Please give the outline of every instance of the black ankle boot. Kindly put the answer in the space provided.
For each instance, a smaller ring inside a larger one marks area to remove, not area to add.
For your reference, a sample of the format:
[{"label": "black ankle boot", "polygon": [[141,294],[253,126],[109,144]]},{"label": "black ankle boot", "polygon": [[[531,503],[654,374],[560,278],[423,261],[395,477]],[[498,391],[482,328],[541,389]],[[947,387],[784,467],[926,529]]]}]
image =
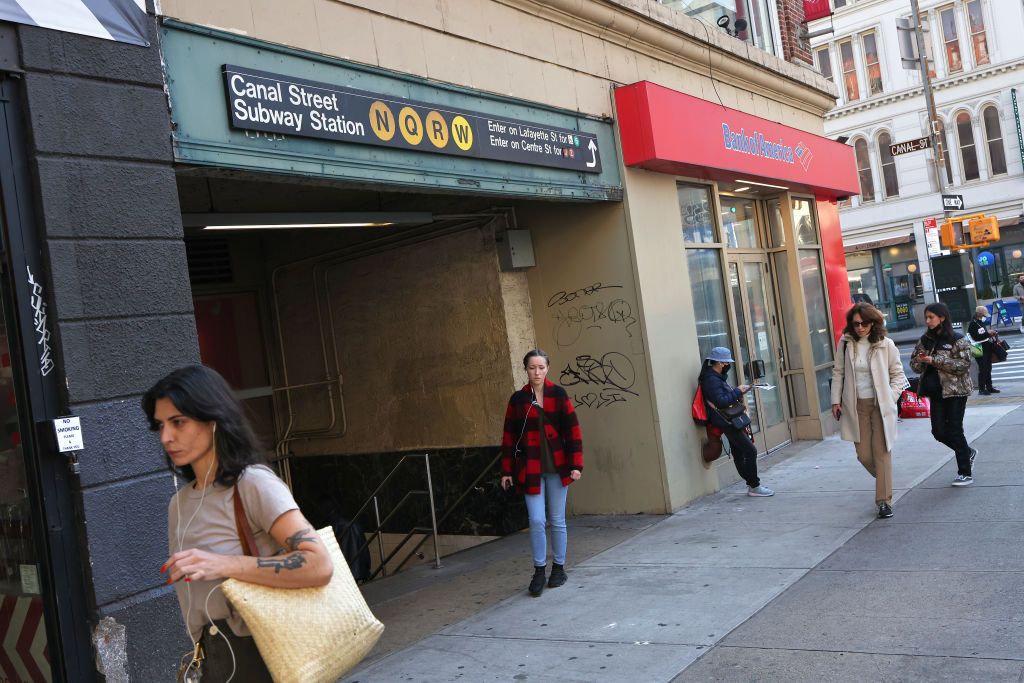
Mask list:
[{"label": "black ankle boot", "polygon": [[546,577],[545,574],[545,567],[535,567],[535,572],[529,586],[528,590],[530,594],[535,597],[539,596],[543,592]]},{"label": "black ankle boot", "polygon": [[548,582],[548,588],[555,588],[561,586],[567,582],[567,575],[564,569],[564,566],[560,564],[553,564],[551,573]]}]

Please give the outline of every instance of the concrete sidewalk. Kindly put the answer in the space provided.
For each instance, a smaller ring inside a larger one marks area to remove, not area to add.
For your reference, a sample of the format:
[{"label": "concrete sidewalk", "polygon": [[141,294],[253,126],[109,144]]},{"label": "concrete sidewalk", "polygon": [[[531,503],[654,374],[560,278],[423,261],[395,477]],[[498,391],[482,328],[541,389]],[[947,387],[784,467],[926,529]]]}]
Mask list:
[{"label": "concrete sidewalk", "polygon": [[[949,666],[950,680],[1017,680],[1024,668],[1024,581],[1024,553],[1019,542],[1024,525],[1019,485],[1024,486],[1024,470],[1017,461],[1024,411],[1011,404],[970,405],[965,423],[968,437],[982,446],[975,489],[950,489],[952,453],[931,440],[928,420],[903,420],[895,455],[896,518],[876,520],[873,481],[856,460],[852,444],[834,439],[796,447],[798,454],[761,473],[764,483],[779,492],[773,499],[747,498],[742,484],[733,486],[661,520],[643,518],[615,544],[570,567],[570,582],[535,599],[524,593],[529,576],[524,533],[508,540],[524,554],[516,563],[514,595],[476,611],[479,583],[456,578],[448,582],[447,605],[454,613],[471,614],[402,649],[371,661],[345,681],[563,681],[940,680],[940,658],[928,665],[912,657],[923,649],[936,656],[963,656]],[[370,602],[388,625],[387,612],[416,611],[419,594],[406,591],[403,601]],[[570,562],[574,559],[576,537],[588,538],[575,519],[570,534]],[[503,540],[484,552],[500,554]]]}]

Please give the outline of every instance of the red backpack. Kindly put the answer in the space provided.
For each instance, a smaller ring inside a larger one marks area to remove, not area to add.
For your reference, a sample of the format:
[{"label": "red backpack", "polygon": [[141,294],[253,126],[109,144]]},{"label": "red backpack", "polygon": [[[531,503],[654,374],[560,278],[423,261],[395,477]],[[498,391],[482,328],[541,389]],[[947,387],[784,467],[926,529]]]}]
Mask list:
[{"label": "red backpack", "polygon": [[691,407],[691,415],[695,423],[698,425],[704,426],[708,424],[707,404],[704,398],[701,384],[698,381],[698,386]]}]

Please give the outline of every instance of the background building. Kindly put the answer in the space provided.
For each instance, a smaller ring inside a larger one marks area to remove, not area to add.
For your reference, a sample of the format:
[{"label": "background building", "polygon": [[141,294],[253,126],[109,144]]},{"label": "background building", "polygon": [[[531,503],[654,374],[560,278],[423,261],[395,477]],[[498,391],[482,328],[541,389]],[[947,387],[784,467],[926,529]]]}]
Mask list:
[{"label": "background building", "polygon": [[[839,86],[839,105],[825,116],[825,133],[854,147],[861,194],[840,207],[852,296],[868,297],[889,313],[890,325],[899,327],[922,323],[921,306],[934,298],[929,255],[938,254],[938,239],[926,236],[926,221],[943,217],[938,185],[931,167],[933,151],[920,151],[892,157],[888,145],[927,136],[927,116],[919,72],[902,68],[895,20],[910,16],[907,1],[833,0],[834,16],[810,23],[810,32],[832,27],[834,32],[811,40],[817,70]],[[991,0],[921,0],[930,73],[944,142],[947,192],[964,195],[966,213],[981,212],[999,217],[1002,238],[988,250],[995,258],[990,261],[973,252],[979,301],[1009,294],[1009,283],[1024,271],[1024,227],[1021,223],[1024,194],[1019,112],[1012,98],[1024,96],[1024,46],[1020,39],[1024,8],[1020,3]]]}]

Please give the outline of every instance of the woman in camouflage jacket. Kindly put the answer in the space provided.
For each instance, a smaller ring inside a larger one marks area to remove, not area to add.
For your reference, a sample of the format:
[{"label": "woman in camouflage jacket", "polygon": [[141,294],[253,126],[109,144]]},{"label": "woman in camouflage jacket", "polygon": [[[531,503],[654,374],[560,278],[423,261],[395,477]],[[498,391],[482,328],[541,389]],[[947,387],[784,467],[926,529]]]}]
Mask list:
[{"label": "woman in camouflage jacket", "polygon": [[931,400],[931,422],[933,438],[956,452],[958,473],[951,485],[959,487],[973,485],[973,464],[978,451],[967,444],[963,429],[963,422],[967,399],[973,390],[970,374],[972,356],[970,341],[953,331],[948,307],[941,303],[932,303],[925,307],[925,320],[928,330],[920,339],[911,357],[910,367],[919,374],[919,392]]}]

